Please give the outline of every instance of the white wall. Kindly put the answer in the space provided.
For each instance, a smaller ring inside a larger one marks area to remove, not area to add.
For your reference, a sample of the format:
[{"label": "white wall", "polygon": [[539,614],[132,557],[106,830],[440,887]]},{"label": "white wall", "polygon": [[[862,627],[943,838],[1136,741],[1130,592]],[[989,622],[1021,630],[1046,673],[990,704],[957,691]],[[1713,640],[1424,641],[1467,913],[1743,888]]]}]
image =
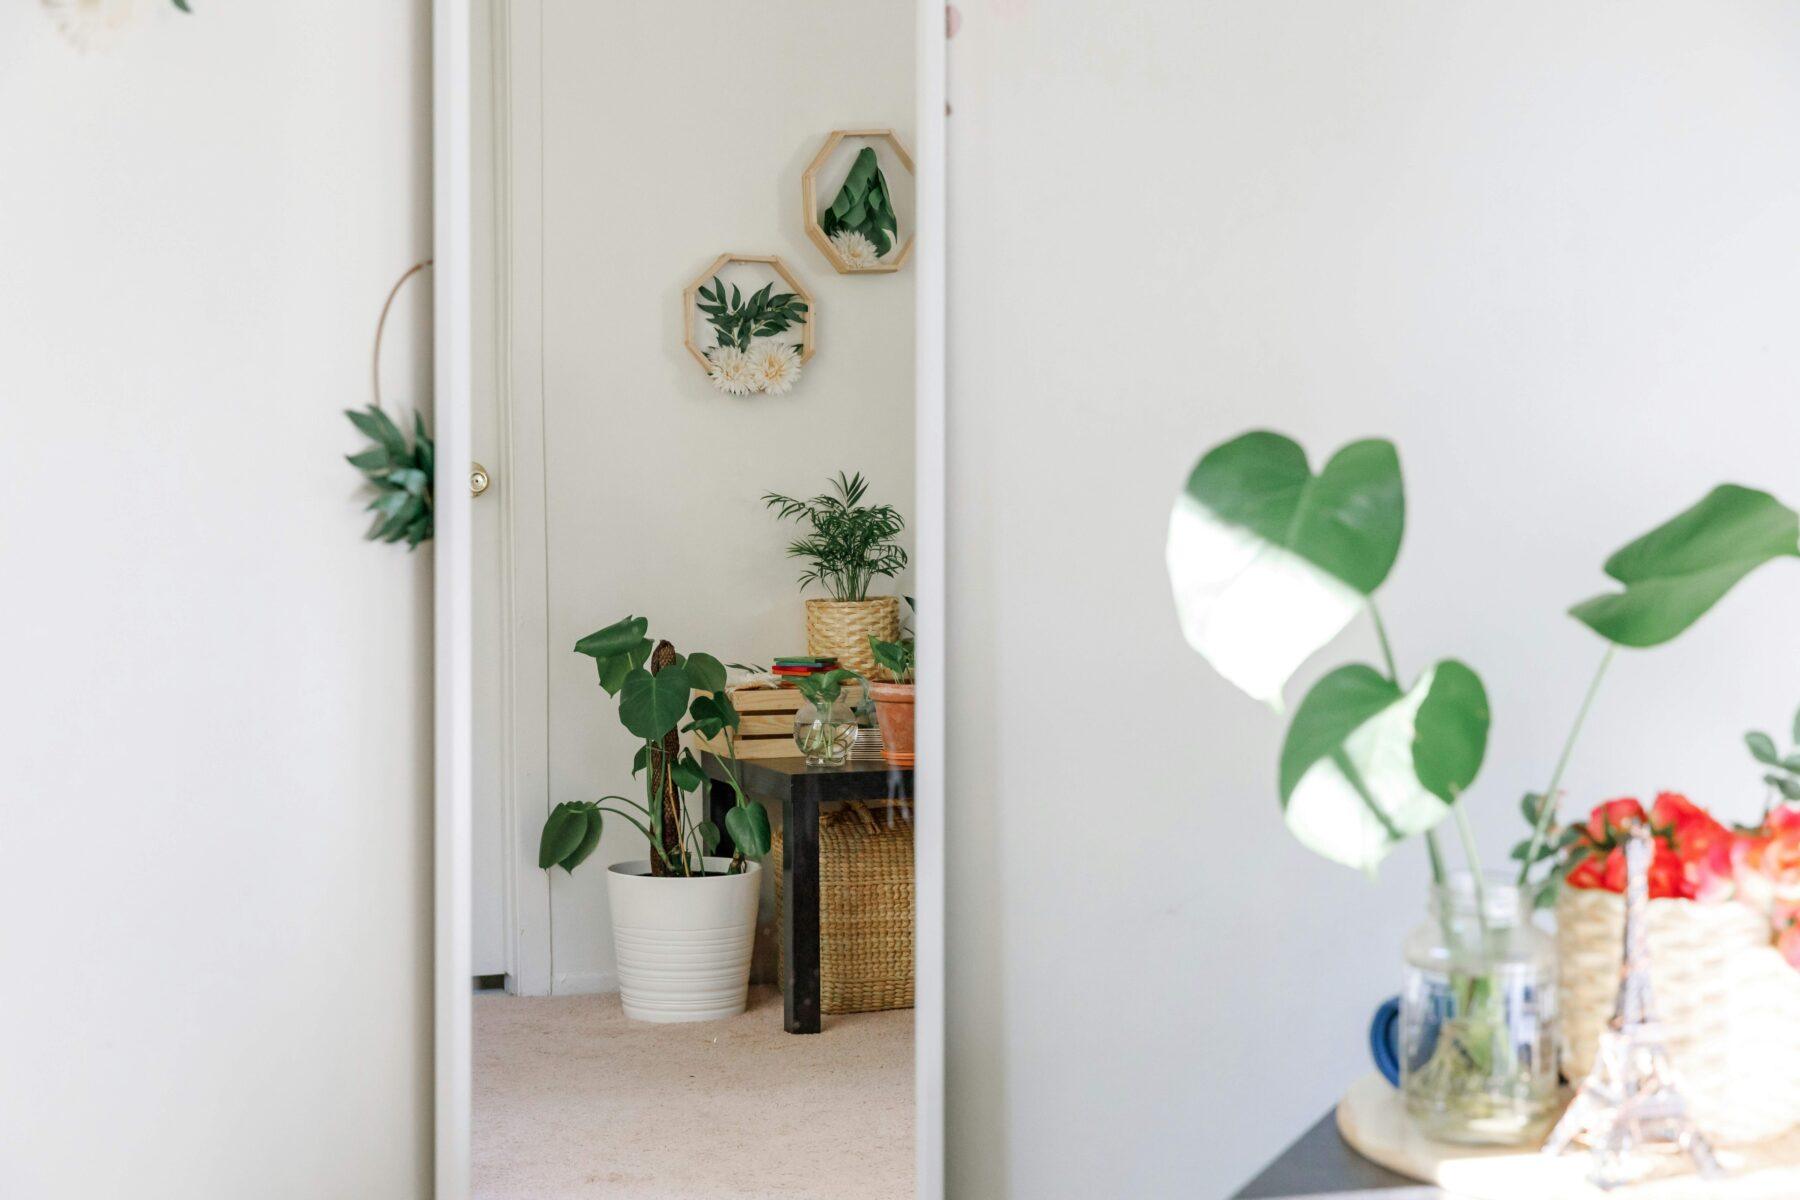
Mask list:
[{"label": "white wall", "polygon": [[[909,145],[914,49],[910,6],[873,0],[748,6],[701,0],[641,7],[543,0],[541,212],[513,218],[542,221],[542,326],[517,335],[541,352],[548,578],[549,802],[642,792],[628,772],[633,746],[587,660],[570,652],[577,638],[631,612],[651,618],[652,632],[727,660],[761,661],[805,648],[798,565],[782,553],[794,534],[759,503],[766,490],[814,495],[839,468],[870,477],[873,497],[906,507],[912,492],[912,274],[838,276],[802,233],[799,178],[832,128],[892,126]],[[792,395],[730,399],[715,393],[681,342],[679,293],[719,252],[779,254],[816,297],[819,348]],[[646,855],[642,836],[619,822],[585,870],[551,877],[555,987],[560,991],[615,987],[602,864]],[[515,170],[537,166],[515,147]]]},{"label": "white wall", "polygon": [[[367,402],[370,335],[386,286],[429,248],[429,5],[196,3],[193,17],[142,2],[142,24],[110,52],[83,57],[61,42],[35,2],[0,5],[0,139],[7,182],[0,210],[0,830],[0,1194],[43,1200],[142,1197],[422,1197],[430,1182],[430,553],[363,543],[362,493],[342,455],[360,447],[338,410]],[[428,396],[429,287],[419,287],[390,324],[387,397],[402,408]]]},{"label": "white wall", "polygon": [[[1214,676],[1181,642],[1160,558],[1168,505],[1199,452],[1248,426],[1287,430],[1320,457],[1356,435],[1397,439],[1410,492],[1408,541],[1383,597],[1404,670],[1454,652],[1482,671],[1495,704],[1494,740],[1473,802],[1487,853],[1497,864],[1518,834],[1517,796],[1543,780],[1601,646],[1562,610],[1600,588],[1604,554],[1729,478],[1800,500],[1800,344],[1793,335],[1800,288],[1800,9],[1768,4],[1135,2],[1106,7],[969,0],[951,50],[952,756],[948,816],[950,1181],[957,1198],[1227,1195],[1364,1072],[1367,1013],[1396,983],[1396,945],[1422,904],[1419,850],[1403,852],[1376,884],[1307,854],[1282,830],[1274,790],[1281,722]],[[1734,814],[1752,811],[1760,788],[1738,739],[1746,726],[1785,724],[1800,698],[1800,567],[1786,562],[1757,575],[1677,645],[1620,659],[1567,782],[1573,804],[1674,786]],[[1359,627],[1309,673],[1376,652]]]}]

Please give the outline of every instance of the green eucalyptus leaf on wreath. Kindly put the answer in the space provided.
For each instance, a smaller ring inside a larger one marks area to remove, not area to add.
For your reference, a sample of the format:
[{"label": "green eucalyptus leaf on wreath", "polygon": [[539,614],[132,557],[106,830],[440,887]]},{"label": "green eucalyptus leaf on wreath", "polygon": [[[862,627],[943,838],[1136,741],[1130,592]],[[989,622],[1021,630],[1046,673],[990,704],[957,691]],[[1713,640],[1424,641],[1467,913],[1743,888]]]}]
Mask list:
[{"label": "green eucalyptus leaf on wreath", "polygon": [[756,803],[735,805],[725,813],[725,826],[739,852],[752,859],[760,859],[769,853],[772,843],[771,829],[766,812]]},{"label": "green eucalyptus leaf on wreath", "polygon": [[1745,743],[1751,754],[1757,761],[1766,765],[1780,765],[1781,759],[1774,742],[1768,734],[1760,732],[1750,732],[1745,735]]},{"label": "green eucalyptus leaf on wreath", "polygon": [[1621,646],[1643,648],[1664,644],[1685,631],[1752,570],[1779,557],[1800,557],[1800,516],[1767,493],[1727,483],[1713,490],[1702,501],[1614,553],[1604,564],[1605,573],[1624,587],[1624,591],[1596,596],[1569,609],[1571,614],[1609,641]]},{"label": "green eucalyptus leaf on wreath", "polygon": [[1211,449],[1195,466],[1172,510],[1165,559],[1185,639],[1224,677],[1250,695],[1281,710],[1283,687],[1298,667],[1345,628],[1387,576],[1398,554],[1404,527],[1404,494],[1397,454],[1391,442],[1365,439],[1342,448],[1314,475],[1299,444],[1280,434],[1257,430]]},{"label": "green eucalyptus leaf on wreath", "polygon": [[420,417],[415,413],[413,445],[409,446],[405,435],[382,410],[373,405],[364,410],[345,410],[345,415],[357,430],[376,443],[372,448],[345,457],[377,492],[374,500],[366,507],[380,515],[365,537],[393,544],[404,540],[410,549],[431,538],[433,531],[432,492],[433,446]]},{"label": "green eucalyptus leaf on wreath", "polygon": [[685,668],[671,665],[654,674],[640,667],[629,672],[621,688],[619,711],[621,723],[634,735],[647,742],[654,742],[675,729],[687,709],[691,687]]},{"label": "green eucalyptus leaf on wreath", "polygon": [[1330,860],[1370,871],[1403,839],[1433,828],[1450,810],[1440,791],[1455,794],[1471,783],[1484,751],[1488,718],[1485,694],[1472,672],[1453,660],[1438,664],[1406,692],[1372,668],[1359,664],[1342,667],[1323,677],[1301,702],[1284,741],[1280,761],[1280,793],[1287,826],[1301,843]]}]

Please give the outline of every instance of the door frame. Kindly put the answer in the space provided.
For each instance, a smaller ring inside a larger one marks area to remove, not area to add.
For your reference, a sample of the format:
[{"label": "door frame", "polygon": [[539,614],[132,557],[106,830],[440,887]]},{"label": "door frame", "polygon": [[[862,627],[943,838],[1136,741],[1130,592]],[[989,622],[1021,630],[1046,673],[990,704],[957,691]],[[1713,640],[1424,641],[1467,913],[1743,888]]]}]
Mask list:
[{"label": "door frame", "polygon": [[[437,465],[435,557],[434,1193],[438,1200],[467,1200],[470,1188],[473,644],[471,511],[465,464],[471,460],[472,390],[472,140],[474,129],[473,0],[433,0],[433,147]],[[944,876],[946,557],[946,347],[945,10],[940,0],[913,0],[916,15],[917,211],[915,372],[917,629],[919,649],[915,791],[915,1093],[916,1193],[919,1200],[942,1200],[944,1183]],[[505,332],[512,305],[536,300],[509,286],[496,309],[502,335],[499,400],[506,426],[531,407],[511,384],[536,381],[542,362],[523,361]],[[537,212],[535,200],[496,194],[495,228],[517,244],[519,214]],[[529,667],[525,640],[517,638],[524,612],[509,613],[505,633],[515,643],[507,677],[515,688]],[[531,32],[510,26],[510,0],[495,0],[496,16],[485,32],[491,54],[497,29],[513,44]],[[519,151],[511,139],[538,119],[501,102],[493,107],[496,121],[507,113],[506,154]],[[529,604],[529,565],[514,557],[506,569],[521,576],[502,591]],[[521,913],[509,913],[509,953],[520,967],[531,957],[526,943],[513,944]],[[531,438],[508,436],[507,455],[532,453]],[[520,759],[507,762],[508,792],[531,748],[519,745]],[[509,837],[521,837],[523,813],[509,814]],[[502,487],[515,473],[509,464],[498,477]],[[509,522],[523,520],[518,507],[509,503]]]}]

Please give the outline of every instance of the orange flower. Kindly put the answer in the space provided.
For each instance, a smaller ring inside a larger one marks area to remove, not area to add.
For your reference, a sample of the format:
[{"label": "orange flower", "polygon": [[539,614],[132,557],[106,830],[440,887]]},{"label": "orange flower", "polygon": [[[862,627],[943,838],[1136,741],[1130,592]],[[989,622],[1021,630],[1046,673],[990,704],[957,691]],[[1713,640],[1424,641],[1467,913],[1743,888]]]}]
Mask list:
[{"label": "orange flower", "polygon": [[1747,897],[1772,911],[1781,908],[1800,906],[1800,805],[1785,805],[1771,811],[1762,832],[1742,839],[1736,853],[1737,881]]}]

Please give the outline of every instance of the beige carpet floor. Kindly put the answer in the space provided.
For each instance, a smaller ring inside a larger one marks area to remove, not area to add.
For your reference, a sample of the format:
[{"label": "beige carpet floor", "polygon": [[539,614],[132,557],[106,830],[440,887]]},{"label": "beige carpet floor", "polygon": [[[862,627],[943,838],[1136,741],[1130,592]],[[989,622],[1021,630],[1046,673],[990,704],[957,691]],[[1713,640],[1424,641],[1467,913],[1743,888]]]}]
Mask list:
[{"label": "beige carpet floor", "polygon": [[770,988],[753,988],[748,1012],[725,1021],[656,1026],[625,1020],[616,995],[532,999],[493,994],[474,997],[473,1181],[476,1200],[911,1200],[914,1174],[912,1012],[826,1016],[822,1034],[798,1037],[783,1032],[781,998]]}]

